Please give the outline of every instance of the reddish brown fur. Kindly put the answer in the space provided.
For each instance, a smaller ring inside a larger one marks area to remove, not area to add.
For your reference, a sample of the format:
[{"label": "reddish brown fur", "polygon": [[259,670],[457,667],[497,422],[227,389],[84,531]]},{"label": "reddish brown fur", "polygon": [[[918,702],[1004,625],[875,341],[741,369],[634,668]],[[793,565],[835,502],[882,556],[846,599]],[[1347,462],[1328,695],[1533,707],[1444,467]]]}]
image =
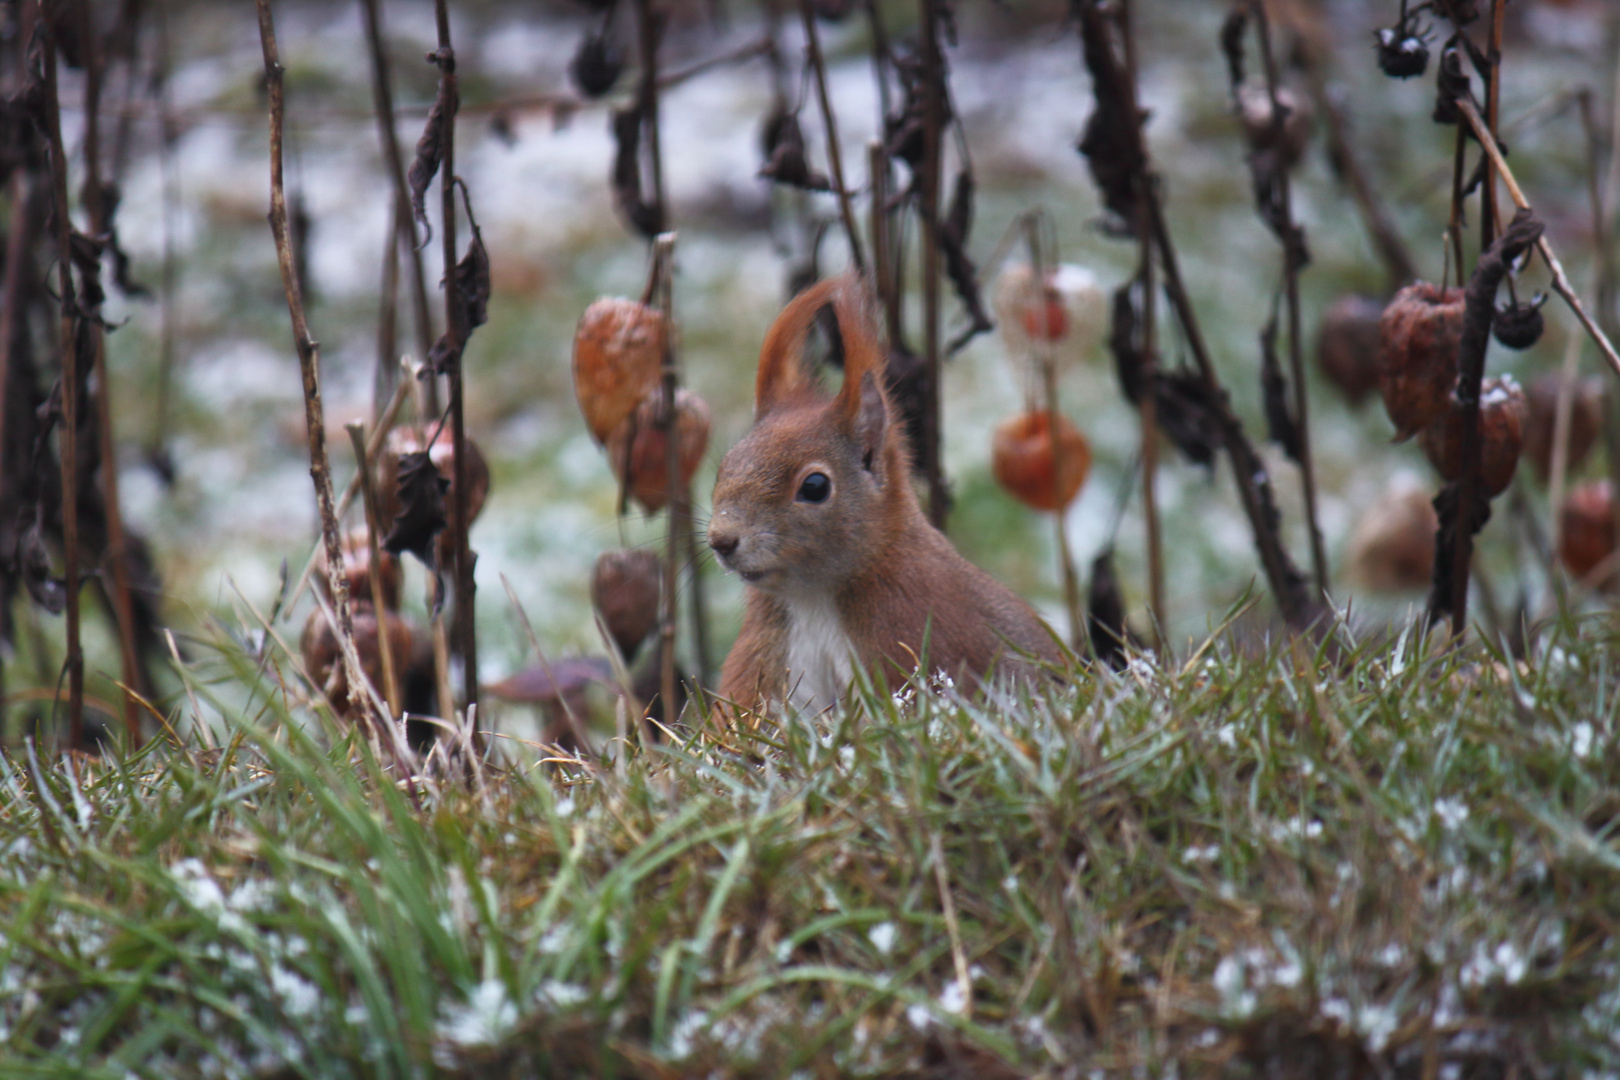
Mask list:
[{"label": "reddish brown fur", "polygon": [[[716,484],[709,539],[725,563],[748,581],[744,626],[724,666],[719,695],[748,709],[788,697],[789,651],[795,625],[829,627],[829,620],[810,618],[816,612],[836,612],[836,621],[857,662],[892,687],[906,680],[925,653],[929,668],[970,684],[993,671],[1023,675],[1059,656],[1053,637],[1025,602],[963,558],[923,514],[910,481],[908,448],[881,384],[882,352],[871,330],[861,282],[850,276],[819,284],[791,301],[767,334],[760,360],[754,428],[724,458]],[[816,389],[802,370],[800,355],[809,324],[828,301],[834,304],[844,345],[845,377],[841,392],[831,398]],[[820,505],[794,499],[803,477],[814,470],[831,477],[832,494]]]}]

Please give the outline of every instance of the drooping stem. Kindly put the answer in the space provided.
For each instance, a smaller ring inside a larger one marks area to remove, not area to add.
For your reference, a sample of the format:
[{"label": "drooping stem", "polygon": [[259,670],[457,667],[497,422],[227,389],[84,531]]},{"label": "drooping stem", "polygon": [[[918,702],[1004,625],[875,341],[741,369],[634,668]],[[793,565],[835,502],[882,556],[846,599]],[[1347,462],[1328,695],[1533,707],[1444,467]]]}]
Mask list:
[{"label": "drooping stem", "polygon": [[[469,499],[463,387],[463,352],[470,328],[464,325],[463,306],[454,280],[456,264],[455,151],[455,115],[459,102],[456,58],[451,39],[447,0],[435,0],[438,47],[434,57],[439,71],[439,99],[443,116],[441,178],[441,238],[445,276],[446,335],[452,360],[448,372],[453,450],[453,493],[455,510],[452,522],[456,587],[457,640],[463,663],[463,705],[470,710],[477,706],[479,691],[473,569],[473,555],[469,547]],[[473,749],[481,755],[484,743],[480,732],[472,732]]]},{"label": "drooping stem", "polygon": [[836,117],[828,93],[825,65],[811,0],[799,0],[809,62],[814,74],[819,105],[826,137],[828,160],[853,263],[857,271],[864,273],[866,264],[842,164]]},{"label": "drooping stem", "polygon": [[68,746],[75,750],[84,748],[83,705],[83,656],[80,642],[78,480],[78,456],[77,452],[79,401],[77,300],[72,279],[71,228],[67,188],[66,163],[61,132],[57,74],[57,47],[54,29],[44,13],[43,0],[36,0],[36,17],[45,37],[44,60],[46,107],[57,253],[58,293],[60,308],[61,426],[59,430],[65,590],[65,664],[68,687]]},{"label": "drooping stem", "polygon": [[655,238],[653,256],[654,291],[664,318],[660,405],[656,423],[664,431],[666,451],[666,489],[667,525],[660,612],[662,714],[666,725],[673,726],[677,719],[676,712],[677,673],[676,669],[677,599],[679,560],[680,505],[683,500],[677,439],[676,404],[678,373],[675,362],[671,280],[675,233],[665,232]]},{"label": "drooping stem", "polygon": [[[1290,377],[1292,382],[1294,418],[1298,433],[1297,448],[1316,590],[1324,601],[1328,595],[1328,572],[1323,540],[1318,518],[1316,487],[1312,457],[1308,408],[1303,358],[1299,282],[1304,241],[1292,214],[1290,167],[1284,160],[1277,165],[1276,178],[1283,237],[1285,295],[1288,315]],[[1252,0],[1250,7],[1255,19],[1265,70],[1271,121],[1271,139],[1279,149],[1284,145],[1286,116],[1279,98],[1279,82],[1276,62],[1271,45],[1269,21],[1263,1]]]}]

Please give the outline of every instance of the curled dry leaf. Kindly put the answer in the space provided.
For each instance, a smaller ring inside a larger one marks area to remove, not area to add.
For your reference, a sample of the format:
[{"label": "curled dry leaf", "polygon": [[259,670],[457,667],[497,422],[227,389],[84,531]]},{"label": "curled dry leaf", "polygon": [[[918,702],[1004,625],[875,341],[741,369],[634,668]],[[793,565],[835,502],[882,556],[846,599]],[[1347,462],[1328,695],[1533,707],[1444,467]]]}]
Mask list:
[{"label": "curled dry leaf", "polygon": [[1430,498],[1415,481],[1395,484],[1371,506],[1358,515],[1356,528],[1351,537],[1347,562],[1350,580],[1362,588],[1378,593],[1415,591],[1426,587],[1431,581],[1438,517]]},{"label": "curled dry leaf", "polygon": [[[350,531],[342,537],[343,573],[351,600],[357,603],[370,603],[372,599],[370,583],[371,551],[368,532],[362,527]],[[402,572],[402,567],[396,555],[386,550],[381,550],[380,582],[384,606],[392,610],[398,609]],[[321,545],[316,552],[313,577],[317,586],[330,603],[333,599],[326,571],[325,545]]]},{"label": "curled dry leaf", "polygon": [[[395,429],[389,436],[386,452],[381,456],[378,480],[380,521],[395,521],[404,506],[399,497],[402,480],[401,466],[406,456],[422,451],[422,438],[410,429]],[[457,523],[454,490],[455,456],[452,432],[445,428],[440,430],[427,452],[444,485],[443,506],[446,526],[452,527]],[[490,482],[489,467],[476,441],[466,438],[469,521],[476,521],[487,498]],[[437,566],[448,567],[453,559],[453,533],[447,528],[439,533],[437,544]]]},{"label": "curled dry leaf", "polygon": [[1608,479],[1580,484],[1570,491],[1560,512],[1559,555],[1566,568],[1577,578],[1585,578],[1616,550],[1616,535],[1612,486]]},{"label": "curled dry leaf", "polygon": [[441,476],[427,452],[418,450],[400,455],[397,461],[397,495],[399,508],[382,547],[397,555],[409,551],[431,569],[437,570],[436,541],[447,523],[445,496],[450,487],[450,481]]},{"label": "curled dry leaf", "polygon": [[1059,512],[1071,503],[1082,487],[1089,472],[1091,453],[1088,443],[1078,429],[1065,417],[1042,410],[1030,410],[999,424],[993,434],[992,467],[997,481],[1019,500],[1036,509]]},{"label": "curled dry leaf", "polygon": [[33,601],[50,614],[59,615],[65,610],[67,594],[65,580],[52,576],[52,565],[50,555],[44,541],[40,515],[36,514],[34,522],[18,540],[17,563],[25,585]]},{"label": "curled dry leaf", "polygon": [[1323,314],[1316,342],[1317,363],[1324,376],[1341,391],[1352,405],[1360,405],[1379,384],[1379,366],[1380,320],[1385,306],[1375,298],[1357,294],[1346,294],[1333,302]]},{"label": "curled dry leaf", "polygon": [[[411,660],[419,635],[408,620],[397,612],[384,611],[381,619],[369,603],[358,603],[353,608],[352,621],[356,649],[359,655],[362,670],[374,688],[381,692],[383,687],[381,641],[385,631],[396,671],[403,671]],[[353,707],[337,634],[321,610],[316,607],[307,619],[301,637],[300,647],[306,673],[327,698],[338,716],[348,718],[353,717]]]},{"label": "curled dry leaf", "polygon": [[[1550,474],[1557,401],[1564,379],[1560,374],[1554,373],[1539,377],[1528,386],[1528,414],[1525,425],[1523,454],[1531,461],[1538,479],[1545,483]],[[1596,443],[1604,427],[1605,405],[1604,384],[1602,378],[1594,376],[1576,380],[1571,392],[1571,405],[1566,469],[1572,473],[1580,467]]]},{"label": "curled dry leaf", "polygon": [[1094,559],[1088,592],[1087,613],[1088,636],[1093,652],[1097,659],[1115,670],[1121,670],[1126,664],[1126,646],[1129,641],[1124,596],[1114,565],[1114,549],[1109,545]]},{"label": "curled dry leaf", "polygon": [[659,384],[664,357],[666,321],[661,311],[627,298],[601,298],[589,305],[576,328],[573,349],[573,369],[576,397],[591,434],[599,444],[605,444],[610,434],[634,411],[643,398]]},{"label": "curled dry leaf", "polygon": [[457,107],[453,93],[448,89],[449,83],[442,79],[440,92],[431,108],[422,134],[417,143],[413,160],[407,172],[407,181],[411,194],[412,208],[416,219],[424,228],[423,245],[431,239],[432,230],[426,215],[425,204],[426,192],[442,161],[444,133],[447,123],[451,122]]},{"label": "curled dry leaf", "polygon": [[1418,282],[1401,289],[1385,308],[1380,322],[1379,385],[1388,414],[1397,429],[1396,442],[1405,441],[1446,412],[1458,374],[1457,364],[1465,309],[1464,289],[1456,288],[1445,290],[1425,282]]},{"label": "curled dry leaf", "polygon": [[[667,433],[658,423],[663,405],[661,386],[644,397],[634,413],[620,424],[609,437],[606,450],[614,474],[647,513],[654,513],[663,508],[668,498]],[[681,389],[676,391],[674,423],[680,486],[686,488],[702,459],[710,432],[710,415],[706,403],[694,393]]]},{"label": "curled dry leaf", "polygon": [[633,660],[641,644],[658,624],[663,569],[659,559],[652,551],[632,548],[605,552],[596,559],[591,582],[591,600],[627,663]]},{"label": "curled dry leaf", "polygon": [[[1479,405],[1480,483],[1487,494],[1493,497],[1505,490],[1510,483],[1519,458],[1528,406],[1524,392],[1510,375],[1488,378],[1482,385]],[[1464,413],[1460,402],[1452,395],[1447,412],[1424,429],[1420,436],[1420,445],[1443,479],[1450,481],[1460,478],[1463,460],[1462,448]]]}]

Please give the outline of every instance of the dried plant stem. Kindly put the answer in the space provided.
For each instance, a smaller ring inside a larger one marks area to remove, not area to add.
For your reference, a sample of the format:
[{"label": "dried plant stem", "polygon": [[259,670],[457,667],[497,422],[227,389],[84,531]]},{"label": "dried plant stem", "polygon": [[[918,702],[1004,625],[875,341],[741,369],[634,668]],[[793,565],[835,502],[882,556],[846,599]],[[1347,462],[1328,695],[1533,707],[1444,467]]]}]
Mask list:
[{"label": "dried plant stem", "polygon": [[364,425],[356,420],[345,424],[356,457],[370,558],[369,586],[377,627],[384,696],[391,719],[399,717],[402,711],[400,688],[391,637],[386,619],[389,613],[382,587],[382,556],[379,538],[380,524],[368,460]]},{"label": "dried plant stem", "polygon": [[814,74],[819,105],[826,135],[828,160],[853,263],[857,271],[864,273],[866,264],[842,164],[836,117],[828,93],[825,66],[811,0],[800,0],[799,4],[806,40],[808,58]]},{"label": "dried plant stem", "polygon": [[[1154,641],[1162,651],[1166,641],[1164,631],[1168,617],[1165,603],[1162,534],[1156,498],[1159,439],[1157,419],[1157,361],[1156,340],[1157,300],[1152,233],[1146,201],[1151,197],[1149,177],[1142,173],[1135,178],[1137,215],[1135,224],[1142,298],[1141,378],[1145,389],[1139,405],[1144,525],[1147,542],[1149,599],[1148,618]],[[1133,108],[1141,112],[1140,91],[1131,0],[1122,0],[1119,13],[1124,47],[1125,76]]]},{"label": "dried plant stem", "polygon": [[[1616,374],[1620,376],[1620,355],[1603,331],[1587,313],[1549,241],[1543,236],[1536,241],[1536,247],[1552,273],[1552,288],[1566,302]],[[1508,189],[1516,207],[1529,210],[1530,205],[1473,102],[1458,98],[1457,106],[1472,128]]]},{"label": "dried plant stem", "polygon": [[[1488,71],[1485,79],[1486,99],[1486,118],[1493,136],[1499,126],[1500,70],[1504,23],[1507,5],[1506,0],[1490,0],[1490,30],[1486,56]],[[1497,207],[1496,170],[1493,162],[1487,157],[1481,189],[1481,251],[1487,250],[1496,237],[1498,212]]]},{"label": "dried plant stem", "polygon": [[[426,279],[406,177],[404,159],[397,134],[390,72],[383,43],[379,0],[361,0],[371,67],[373,99],[380,137],[394,195],[393,230],[390,247],[409,261],[412,306],[414,314],[418,357],[423,360],[429,355],[434,337]],[[424,406],[430,415],[437,415],[437,380],[429,378]],[[391,388],[397,356],[379,354],[379,364],[389,370],[380,380]],[[391,326],[393,321],[391,294],[385,293],[385,317]],[[394,266],[397,281],[397,258],[389,256],[389,265]]]},{"label": "dried plant stem", "polygon": [[949,497],[943,477],[941,445],[940,253],[937,232],[943,153],[943,102],[940,94],[943,65],[939,42],[939,0],[920,0],[921,20],[921,55],[924,111],[924,155],[922,172],[916,181],[920,188],[923,252],[923,297],[925,386],[922,421],[922,445],[917,450],[927,486],[929,519],[937,528],[944,529],[949,508]]},{"label": "dried plant stem", "polygon": [[[1328,597],[1328,572],[1323,540],[1318,518],[1316,486],[1312,456],[1303,355],[1299,289],[1300,257],[1303,239],[1296,243],[1293,236],[1297,229],[1292,213],[1290,169],[1283,163],[1276,170],[1280,207],[1283,224],[1284,276],[1289,333],[1289,358],[1293,395],[1294,418],[1298,431],[1298,457],[1316,590],[1324,600]],[[1252,0],[1250,7],[1255,19],[1264,66],[1271,114],[1272,137],[1276,145],[1282,146],[1286,137],[1284,131],[1286,119],[1279,97],[1279,78],[1271,43],[1269,19],[1263,2]]]},{"label": "dried plant stem", "polygon": [[336,630],[353,708],[371,716],[372,708],[365,692],[367,681],[354,644],[353,628],[327,454],[322,401],[320,396],[318,345],[309,333],[288,226],[282,163],[284,111],[283,69],[280,62],[269,0],[256,0],[269,101],[271,174],[271,207],[269,218],[277,252],[302,375],[311,476],[314,484],[326,554],[328,582],[336,613]]},{"label": "dried plant stem", "polygon": [[60,307],[61,424],[59,430],[65,590],[65,665],[68,688],[68,745],[73,750],[84,748],[83,704],[83,657],[80,639],[80,593],[78,498],[78,454],[79,384],[77,354],[77,300],[72,279],[71,228],[67,188],[66,163],[61,132],[55,32],[43,11],[43,0],[37,0],[38,24],[46,29],[44,55],[46,110],[57,251],[58,292]]},{"label": "dried plant stem", "polygon": [[656,421],[665,434],[666,456],[666,500],[667,512],[663,586],[660,599],[661,691],[664,718],[667,725],[675,722],[677,678],[676,666],[677,600],[679,561],[680,505],[682,498],[676,419],[676,395],[678,388],[678,371],[675,363],[671,280],[675,233],[665,232],[655,238],[653,253],[653,288],[665,321],[660,409]]},{"label": "dried plant stem", "polygon": [[[473,554],[469,548],[469,502],[463,384],[463,351],[470,329],[462,324],[462,307],[454,280],[456,258],[455,161],[455,114],[459,99],[455,55],[451,40],[447,0],[435,0],[438,49],[434,57],[439,71],[439,98],[444,116],[441,169],[441,238],[445,276],[446,331],[453,359],[448,372],[454,464],[453,493],[455,508],[452,523],[456,593],[457,644],[462,655],[464,707],[471,709],[477,705],[479,692],[473,569]],[[475,729],[471,737],[476,756],[483,756],[483,739]]]},{"label": "dried plant stem", "polygon": [[896,349],[900,346],[901,330],[899,309],[893,294],[890,264],[891,258],[887,203],[888,166],[882,143],[876,138],[868,141],[868,179],[870,195],[869,226],[872,248],[871,279],[876,297],[884,315],[889,348]]},{"label": "dried plant stem", "polygon": [[[123,719],[131,747],[140,747],[142,740],[138,697],[150,693],[136,652],[135,627],[125,532],[122,518],[114,421],[111,405],[111,382],[106,360],[106,337],[98,306],[86,313],[93,352],[93,371],[96,388],[94,404],[97,412],[102,499],[107,532],[103,562],[110,570],[112,585],[110,596],[118,637],[123,687]],[[82,11],[83,35],[91,54],[86,58],[85,122],[86,194],[91,235],[98,237],[109,232],[100,165],[100,93],[104,59],[91,23],[91,8],[87,4]]]},{"label": "dried plant stem", "polygon": [[658,50],[661,42],[664,16],[654,0],[636,0],[638,19],[638,41],[642,71],[638,91],[638,105],[641,111],[641,123],[647,137],[646,143],[652,192],[652,208],[656,234],[668,229],[668,211],[665,194],[661,147]]},{"label": "dried plant stem", "polygon": [[159,366],[154,422],[147,445],[148,458],[155,461],[164,460],[170,427],[169,413],[176,353],[176,319],[175,310],[178,273],[177,235],[181,195],[179,174],[175,159],[175,147],[179,134],[174,116],[170,91],[171,55],[167,5],[159,5],[157,15],[160,57],[157,87],[160,132],[159,149],[163,207],[162,214],[163,246],[159,300],[161,312]]},{"label": "dried plant stem", "polygon": [[[394,426],[399,411],[411,390],[411,384],[426,381],[417,379],[421,369],[417,366],[407,368],[406,374],[411,383],[396,382],[392,395],[370,434],[367,446],[367,459],[369,466],[374,468],[384,443]],[[291,618],[291,611],[302,597],[319,557],[320,548],[318,544],[307,561],[299,577],[282,605],[287,618]],[[336,503],[335,513],[339,520],[344,516],[360,490],[360,476],[357,472],[348,482]]]}]

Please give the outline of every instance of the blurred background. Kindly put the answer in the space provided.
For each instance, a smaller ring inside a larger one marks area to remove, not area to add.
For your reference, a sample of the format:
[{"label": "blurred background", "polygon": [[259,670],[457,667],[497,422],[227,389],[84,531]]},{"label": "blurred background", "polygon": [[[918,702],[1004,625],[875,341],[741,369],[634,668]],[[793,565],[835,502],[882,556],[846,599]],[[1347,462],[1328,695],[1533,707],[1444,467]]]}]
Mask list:
[{"label": "blurred background", "polygon": [[[188,635],[213,617],[274,604],[284,560],[296,579],[317,540],[298,365],[266,214],[269,178],[263,65],[252,5],[168,0],[147,13],[140,80],[107,89],[107,109],[129,114],[118,228],[134,276],[158,295],[167,249],[174,274],[166,351],[164,303],[111,293],[108,347],[124,515],[153,547],[165,623]],[[576,320],[596,296],[640,296],[649,250],[614,209],[610,109],[635,91],[635,20],[588,3],[457,0],[451,12],[463,96],[455,154],[492,262],[489,318],[465,354],[467,424],[492,468],[488,502],[476,525],[480,676],[494,683],[533,662],[503,576],[551,656],[602,652],[588,597],[592,562],[607,548],[661,544],[662,521],[616,515],[617,486],[575,403],[569,359]],[[757,347],[827,220],[818,269],[837,272],[848,259],[833,197],[774,185],[758,175],[775,76],[761,43],[774,35],[814,168],[826,168],[821,118],[802,82],[804,44],[796,9],[716,0],[671,4],[661,61],[673,73],[720,58],[663,91],[661,133],[671,226],[679,232],[673,290],[684,381],[708,402],[714,428],[694,488],[701,516],[720,455],[748,427]],[[329,441],[339,486],[354,472],[343,421],[371,416],[378,359],[378,301],[393,200],[379,145],[360,4],[279,2],[274,6],[287,82],[287,190],[304,217],[309,319],[320,346]],[[1228,6],[1215,0],[1136,0],[1146,131],[1190,290],[1219,371],[1254,441],[1264,440],[1257,342],[1281,279],[1281,248],[1254,212],[1244,140],[1217,37]],[[991,292],[1019,215],[1044,211],[1060,261],[1089,268],[1107,293],[1134,272],[1136,246],[1099,230],[1099,199],[1075,144],[1094,102],[1075,27],[1063,2],[958,3],[949,84],[979,185],[969,249]],[[1328,306],[1349,293],[1386,297],[1391,285],[1343,179],[1331,167],[1317,110],[1292,189],[1313,260],[1300,279],[1320,517],[1336,601],[1369,628],[1406,618],[1424,589],[1355,547],[1357,529],[1411,491],[1430,496],[1439,484],[1415,442],[1398,445],[1376,393],[1354,405],[1315,366],[1318,330]],[[1517,0],[1508,7],[1500,113],[1513,167],[1577,286],[1591,280],[1593,161],[1608,157],[1582,126],[1583,92],[1602,135],[1612,116],[1620,11],[1604,0]],[[1375,65],[1375,31],[1396,21],[1396,0],[1281,0],[1272,7],[1281,52],[1308,50],[1346,122],[1344,134],[1424,279],[1442,277],[1455,129],[1433,124],[1434,78],[1390,80]],[[1053,526],[997,487],[990,470],[991,430],[1023,407],[1031,361],[1020,341],[982,333],[944,366],[944,464],[954,503],[947,530],[960,549],[1065,627]],[[1166,444],[1158,479],[1165,540],[1167,642],[1182,651],[1249,591],[1271,606],[1224,457],[1212,471],[1187,462]],[[1140,436],[1104,344],[1061,356],[1059,403],[1091,443],[1094,467],[1063,523],[1082,570],[1111,541],[1132,619],[1141,623],[1146,571],[1139,500],[1117,512]],[[1524,466],[1481,539],[1483,565],[1501,611],[1544,602],[1547,565],[1529,538],[1552,535],[1546,493]],[[868,21],[857,4],[819,24],[846,171],[857,186],[881,118]],[[402,146],[414,146],[435,91],[433,5],[390,0],[381,6]],[[1541,341],[1523,353],[1491,345],[1488,374],[1512,373],[1525,385],[1558,367],[1576,324],[1555,299]],[[62,623],[24,602],[11,687],[55,680]],[[567,71],[584,38],[603,29],[628,63],[605,97],[584,98]],[[1295,561],[1309,568],[1297,469],[1269,442],[1264,449]],[[741,622],[741,586],[710,563],[706,575],[717,657]],[[112,701],[119,663],[106,618],[86,619],[90,692]],[[82,74],[63,70],[63,123],[72,161],[82,138]],[[896,42],[912,34],[916,5],[884,1],[878,10]],[[436,240],[423,250],[435,313],[442,270]],[[410,564],[405,606],[422,616],[420,566]],[[1182,360],[1185,345],[1161,323],[1163,362]],[[947,289],[945,338],[967,324]],[[1580,371],[1600,371],[1596,350],[1581,342]],[[412,352],[408,305],[402,308],[399,351]],[[1303,75],[1285,63],[1285,81],[1309,101]],[[1596,453],[1578,475],[1605,471]],[[306,607],[284,624],[293,640]]]}]

